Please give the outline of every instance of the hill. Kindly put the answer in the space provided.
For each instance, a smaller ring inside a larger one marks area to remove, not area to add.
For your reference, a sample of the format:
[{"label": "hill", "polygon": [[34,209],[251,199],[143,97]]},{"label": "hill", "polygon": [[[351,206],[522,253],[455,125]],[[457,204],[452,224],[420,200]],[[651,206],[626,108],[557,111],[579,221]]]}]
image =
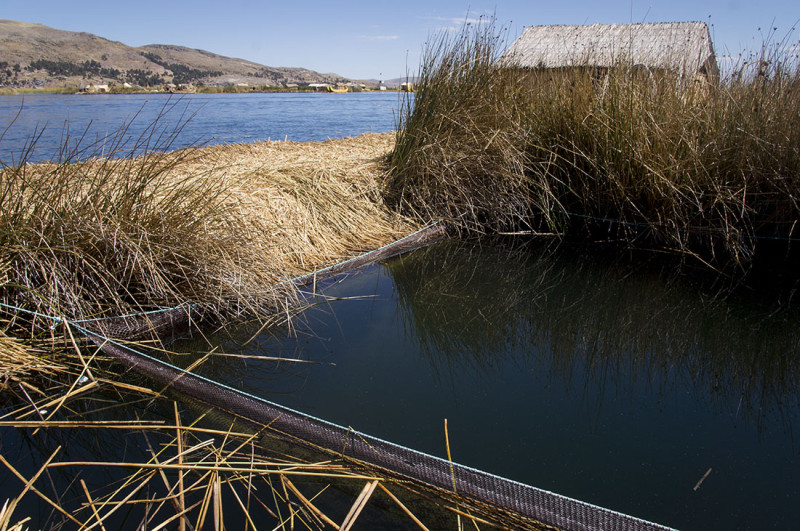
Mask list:
[{"label": "hill", "polygon": [[348,82],[346,78],[333,73],[320,73],[302,68],[272,67],[241,59],[222,56],[207,51],[179,46],[160,44],[133,47],[88,33],[59,30],[44,25],[0,19],[0,86],[61,88],[77,88],[91,84],[155,86],[171,83],[177,84],[192,83],[196,85],[215,86],[246,84],[251,86]]}]

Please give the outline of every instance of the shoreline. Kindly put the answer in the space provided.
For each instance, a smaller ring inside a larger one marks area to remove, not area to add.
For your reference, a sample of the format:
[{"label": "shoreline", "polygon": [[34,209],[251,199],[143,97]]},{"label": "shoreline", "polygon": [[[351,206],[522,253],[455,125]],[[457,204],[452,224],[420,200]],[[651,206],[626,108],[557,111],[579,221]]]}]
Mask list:
[{"label": "shoreline", "polygon": [[[338,94],[332,92],[313,90],[299,90],[294,88],[284,89],[277,88],[271,89],[238,89],[234,87],[216,87],[193,91],[139,90],[131,90],[127,89],[104,92],[83,92],[75,88],[12,88],[0,87],[0,96],[37,95],[85,95],[89,96],[98,95],[151,95],[155,94],[174,95],[201,94],[251,94],[255,93],[266,94]],[[371,90],[349,91],[340,94],[375,93],[379,94],[388,92],[397,93],[404,92],[397,88],[387,88],[387,90]]]}]

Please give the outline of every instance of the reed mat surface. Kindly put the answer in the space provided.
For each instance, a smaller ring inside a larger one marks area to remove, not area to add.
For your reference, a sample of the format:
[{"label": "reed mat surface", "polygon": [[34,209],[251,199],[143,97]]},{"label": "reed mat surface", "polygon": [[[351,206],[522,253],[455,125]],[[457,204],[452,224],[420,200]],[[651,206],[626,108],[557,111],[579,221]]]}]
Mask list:
[{"label": "reed mat surface", "polygon": [[[285,281],[386,244],[419,229],[419,224],[392,212],[381,202],[379,161],[393,147],[393,133],[309,143],[273,142],[193,148],[125,155],[122,145],[104,158],[78,153],[65,153],[64,162],[0,166],[0,303],[70,320],[128,314],[191,303],[203,316],[222,323],[244,317],[266,320],[288,318],[296,302],[294,287]],[[6,330],[9,335],[28,340],[50,327],[52,321],[36,316]],[[11,374],[10,356],[20,352],[18,348],[4,348],[0,374]]]},{"label": "reed mat surface", "polygon": [[352,138],[306,143],[276,141],[205,148],[193,169],[199,173],[203,167],[214,166],[224,181],[228,207],[261,229],[255,233],[268,236],[253,242],[275,258],[275,280],[279,280],[282,274],[293,277],[382,246],[417,230],[421,225],[394,213],[384,206],[380,186],[380,160],[394,147],[393,133],[371,133]]}]

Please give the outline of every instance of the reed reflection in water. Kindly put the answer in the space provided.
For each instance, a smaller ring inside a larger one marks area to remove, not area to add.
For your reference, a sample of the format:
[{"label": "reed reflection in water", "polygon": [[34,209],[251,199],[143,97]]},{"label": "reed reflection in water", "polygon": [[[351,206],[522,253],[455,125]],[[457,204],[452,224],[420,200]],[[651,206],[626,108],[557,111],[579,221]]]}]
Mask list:
[{"label": "reed reflection in water", "polygon": [[[459,440],[473,438],[465,451],[478,466],[531,484],[682,529],[718,529],[787,528],[800,516],[796,503],[800,448],[794,434],[800,418],[798,348],[799,312],[778,302],[790,300],[793,286],[767,294],[750,286],[762,286],[759,278],[708,280],[656,255],[637,255],[633,259],[590,246],[533,247],[485,242],[478,246],[451,241],[407,255],[388,264],[408,344],[419,344],[418,353],[446,381],[457,381],[457,401],[467,405],[469,427]],[[494,389],[466,383],[465,370]],[[713,472],[695,489],[707,470]]]},{"label": "reed reflection in water", "polygon": [[660,393],[677,387],[686,388],[698,398],[710,400],[721,413],[731,413],[761,429],[774,417],[782,419],[785,431],[792,433],[791,419],[797,414],[800,383],[800,313],[776,308],[770,301],[756,300],[739,284],[735,293],[730,286],[704,285],[658,257],[643,260],[615,259],[599,250],[585,247],[532,249],[524,245],[473,244],[451,241],[404,256],[389,266],[408,333],[420,338],[420,351],[439,372],[455,365],[466,365],[482,372],[512,361],[526,366],[531,360],[572,393],[596,388],[619,394],[643,383]]},{"label": "reed reflection in water", "polygon": [[[446,417],[454,461],[649,520],[684,529],[788,528],[800,518],[800,507],[791,501],[800,496],[798,446],[793,433],[798,421],[798,312],[774,301],[787,299],[783,293],[768,298],[755,281],[707,281],[656,255],[621,256],[618,251],[586,246],[545,247],[486,240],[475,242],[446,241],[385,262],[324,288],[328,297],[294,323],[290,334],[279,330],[265,331],[249,342],[259,326],[211,339],[221,351],[246,357],[211,357],[199,370],[213,378],[295,409],[422,451],[446,457],[442,422]],[[298,358],[310,363],[288,363],[274,358]],[[709,468],[712,472],[694,489]]]}]

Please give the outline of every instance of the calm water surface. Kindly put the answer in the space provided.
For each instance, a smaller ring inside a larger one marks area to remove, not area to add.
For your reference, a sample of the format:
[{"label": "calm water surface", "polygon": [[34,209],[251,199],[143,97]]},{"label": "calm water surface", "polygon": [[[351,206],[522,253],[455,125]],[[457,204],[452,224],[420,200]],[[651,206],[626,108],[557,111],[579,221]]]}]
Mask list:
[{"label": "calm water surface", "polygon": [[242,348],[254,331],[245,329],[239,337],[214,339],[228,352],[312,360],[318,365],[248,361],[215,361],[204,368],[207,374],[267,399],[440,457],[445,457],[443,420],[447,419],[454,461],[615,510],[682,529],[789,529],[800,519],[800,447],[796,437],[800,412],[799,313],[776,307],[776,295],[741,287],[734,292],[719,283],[706,283],[678,273],[656,256],[621,261],[593,248],[565,246],[557,250],[486,241],[481,243],[444,242],[371,268],[330,287],[325,295],[358,298],[320,301],[290,338],[275,331]]},{"label": "calm water surface", "polygon": [[[0,160],[8,164],[19,159],[24,146],[29,143],[34,132],[42,132],[30,160],[58,159],[60,147],[66,144],[71,151],[78,142],[85,156],[108,151],[123,129],[123,148],[132,149],[139,138],[161,138],[161,144],[173,149],[203,143],[226,143],[249,142],[269,139],[303,141],[353,136],[366,132],[387,132],[395,129],[395,114],[402,96],[397,93],[370,92],[341,94],[313,93],[194,94],[184,95],[50,95],[0,96],[0,132],[6,131],[0,142]],[[174,137],[169,135],[181,129]]]},{"label": "calm water surface", "polygon": [[[685,529],[790,529],[800,520],[800,441],[796,438],[800,413],[800,315],[793,306],[796,281],[773,276],[750,279],[734,290],[724,280],[709,281],[677,269],[659,256],[622,257],[590,246],[541,247],[504,241],[450,242],[438,244],[370,268],[328,287],[324,298],[291,331],[269,330],[243,348],[255,330],[211,338],[229,353],[301,359],[316,362],[308,365],[253,359],[213,358],[201,367],[209,376],[279,403],[434,455],[445,456],[443,421],[447,418],[453,458],[464,464],[656,522]],[[34,158],[53,158],[68,121],[70,138],[88,128],[87,138],[101,138],[131,121],[128,138],[137,138],[160,115],[166,131],[193,115],[173,141],[173,148],[200,142],[243,142],[267,139],[314,140],[394,129],[397,94],[249,94],[245,95],[139,96],[25,96],[22,112],[0,141],[0,161],[18,157],[28,137],[46,124]],[[87,432],[28,432],[3,430],[0,446],[1,453],[31,476],[59,444],[70,458],[132,459],[147,454],[122,434],[104,434],[102,440]],[[18,97],[0,97],[0,127],[11,123],[23,100]],[[34,517],[33,526],[49,521],[49,510],[34,497],[25,498],[24,512]],[[18,495],[20,485],[9,480],[0,500]],[[179,348],[208,352],[207,344],[186,342]],[[121,417],[151,414],[133,405]],[[70,484],[75,478],[65,473],[52,481]],[[112,404],[114,396],[99,396]]]}]

